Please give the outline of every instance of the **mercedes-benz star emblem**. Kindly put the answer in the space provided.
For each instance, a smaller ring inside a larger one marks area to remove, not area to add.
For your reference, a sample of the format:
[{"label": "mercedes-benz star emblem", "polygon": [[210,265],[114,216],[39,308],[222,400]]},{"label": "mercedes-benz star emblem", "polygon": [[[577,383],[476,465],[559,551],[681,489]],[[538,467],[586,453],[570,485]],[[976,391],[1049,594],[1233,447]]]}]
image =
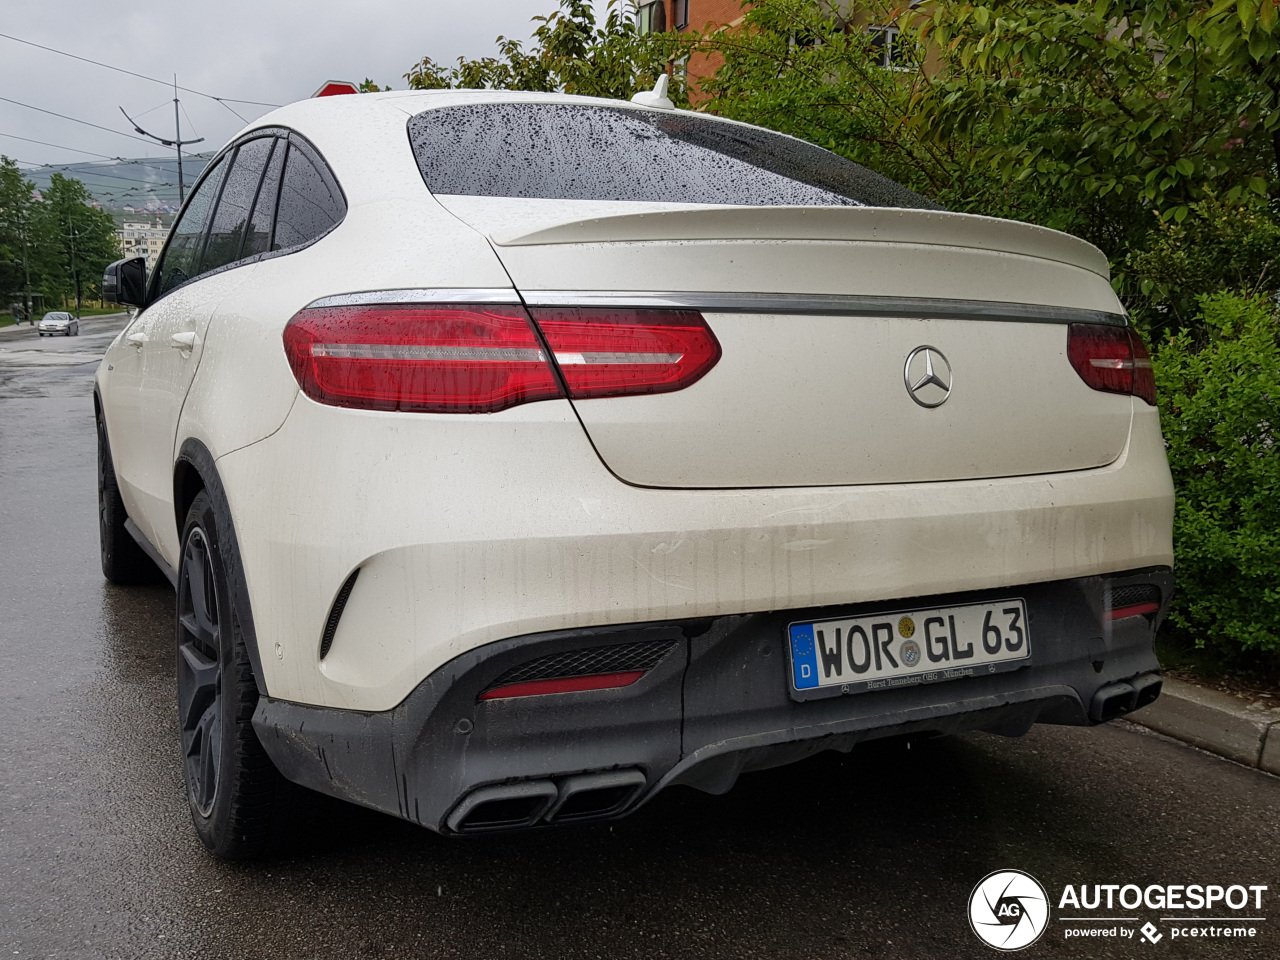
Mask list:
[{"label": "mercedes-benz star emblem", "polygon": [[935,347],[924,345],[916,348],[908,354],[904,368],[904,380],[907,391],[913,400],[922,407],[931,408],[938,407],[948,399],[952,389],[952,371],[947,358]]}]

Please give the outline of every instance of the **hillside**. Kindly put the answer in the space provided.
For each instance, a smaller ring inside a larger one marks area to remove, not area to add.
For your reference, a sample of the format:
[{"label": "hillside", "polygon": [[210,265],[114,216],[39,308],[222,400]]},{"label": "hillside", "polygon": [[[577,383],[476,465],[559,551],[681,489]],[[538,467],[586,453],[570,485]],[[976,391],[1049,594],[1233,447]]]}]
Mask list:
[{"label": "hillside", "polygon": [[[178,203],[177,159],[170,155],[164,158],[140,158],[65,164],[23,168],[23,174],[41,190],[46,189],[54,172],[82,181],[92,196],[112,213],[123,212],[125,207],[162,211],[176,210]],[[209,153],[183,157],[183,179],[188,191],[209,159]]]}]

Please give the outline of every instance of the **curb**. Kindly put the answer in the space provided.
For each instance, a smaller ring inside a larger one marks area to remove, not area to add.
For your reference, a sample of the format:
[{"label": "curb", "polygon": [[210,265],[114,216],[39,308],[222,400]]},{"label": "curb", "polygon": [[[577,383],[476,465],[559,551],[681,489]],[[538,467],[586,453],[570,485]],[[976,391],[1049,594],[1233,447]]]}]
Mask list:
[{"label": "curb", "polygon": [[1156,702],[1124,717],[1129,721],[1245,765],[1280,776],[1280,708],[1249,704],[1231,695],[1164,677],[1162,691]]}]

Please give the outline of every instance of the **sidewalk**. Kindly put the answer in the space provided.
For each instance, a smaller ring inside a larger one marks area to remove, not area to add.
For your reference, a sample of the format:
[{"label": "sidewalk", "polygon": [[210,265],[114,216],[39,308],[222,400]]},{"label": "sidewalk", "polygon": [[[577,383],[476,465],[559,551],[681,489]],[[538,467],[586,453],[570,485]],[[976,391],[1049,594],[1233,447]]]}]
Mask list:
[{"label": "sidewalk", "polygon": [[1248,766],[1280,776],[1280,707],[1269,707],[1214,690],[1166,677],[1160,697],[1152,704],[1123,718],[1129,721]]}]

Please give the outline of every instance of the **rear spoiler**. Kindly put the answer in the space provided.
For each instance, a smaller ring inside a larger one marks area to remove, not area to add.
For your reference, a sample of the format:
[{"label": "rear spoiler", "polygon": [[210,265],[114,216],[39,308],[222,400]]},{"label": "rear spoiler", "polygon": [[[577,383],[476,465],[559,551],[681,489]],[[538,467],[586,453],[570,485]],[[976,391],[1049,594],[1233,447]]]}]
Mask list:
[{"label": "rear spoiler", "polygon": [[961,247],[1037,257],[1082,268],[1110,280],[1109,262],[1098,248],[1069,234],[1035,225],[969,214],[878,207],[744,206],[705,207],[575,219],[525,232],[491,235],[493,243],[505,247],[538,245],[662,241],[717,240],[776,240],[853,241]]}]

